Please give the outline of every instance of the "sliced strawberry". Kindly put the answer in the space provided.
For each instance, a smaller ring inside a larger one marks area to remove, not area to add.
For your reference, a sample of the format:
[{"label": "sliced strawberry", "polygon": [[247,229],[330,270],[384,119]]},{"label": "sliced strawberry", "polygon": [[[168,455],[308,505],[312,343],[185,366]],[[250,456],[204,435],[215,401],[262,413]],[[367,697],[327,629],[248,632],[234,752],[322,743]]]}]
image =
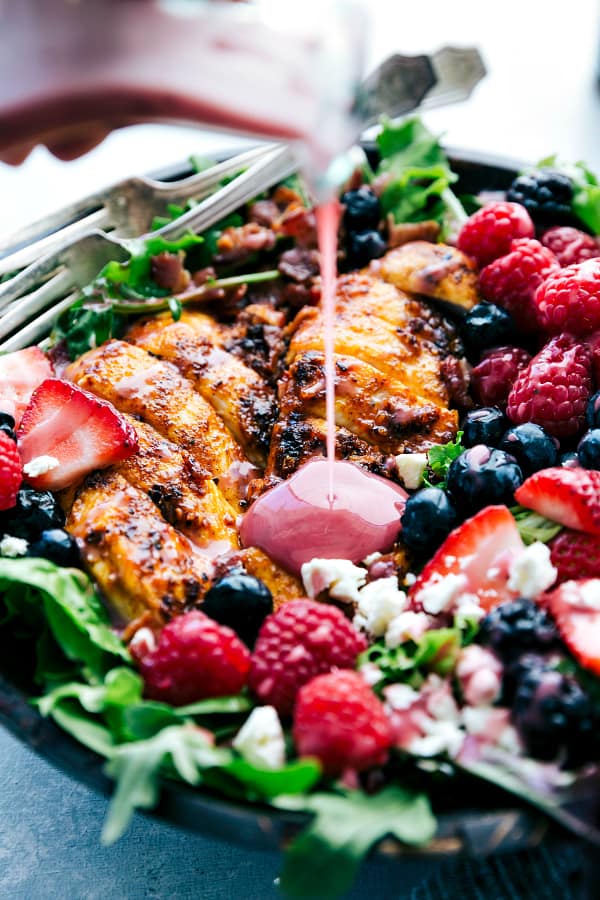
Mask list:
[{"label": "sliced strawberry", "polygon": [[574,530],[600,536],[600,471],[577,468],[567,468],[557,467],[539,471],[526,480],[515,492],[517,502],[554,521]]},{"label": "sliced strawberry", "polygon": [[580,664],[600,676],[600,578],[567,581],[543,598],[543,602],[552,614],[562,638]]},{"label": "sliced strawberry", "polygon": [[502,602],[513,599],[516,594],[507,588],[508,568],[511,559],[523,550],[523,544],[513,517],[505,506],[489,506],[467,520],[450,534],[424,569],[410,591],[409,596],[413,605],[420,609],[425,597],[424,591],[433,587],[448,575],[463,576],[464,581],[459,593],[476,595],[481,606],[487,610]]},{"label": "sliced strawberry", "polygon": [[137,437],[130,423],[109,403],[66,381],[48,378],[34,391],[17,433],[18,445],[24,467],[37,457],[53,457],[60,464],[45,473],[32,478],[25,476],[27,481],[38,489],[58,490],[72,484],[93,470],[111,465],[132,455],[138,448]]},{"label": "sliced strawberry", "polygon": [[53,369],[49,359],[38,347],[31,347],[18,351],[0,356],[0,411],[5,412],[14,418],[17,428],[34,390],[42,381],[53,376]]}]

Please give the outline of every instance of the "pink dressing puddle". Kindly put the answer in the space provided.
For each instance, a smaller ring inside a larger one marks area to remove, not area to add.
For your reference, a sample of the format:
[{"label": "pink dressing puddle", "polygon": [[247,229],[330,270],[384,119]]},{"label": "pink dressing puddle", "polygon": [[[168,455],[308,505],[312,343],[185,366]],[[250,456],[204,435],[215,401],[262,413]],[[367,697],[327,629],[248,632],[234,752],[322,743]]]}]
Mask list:
[{"label": "pink dressing puddle", "polygon": [[243,545],[261,547],[275,562],[298,575],[303,564],[316,557],[349,559],[357,564],[373,552],[386,552],[392,548],[400,532],[400,519],[407,495],[402,488],[388,480],[369,473],[353,463],[335,460],[335,379],[334,336],[337,235],[340,211],[339,204],[334,200],[317,208],[317,219],[321,265],[324,331],[327,438],[327,458],[309,461],[290,478],[257,499],[243,519],[240,534]]}]

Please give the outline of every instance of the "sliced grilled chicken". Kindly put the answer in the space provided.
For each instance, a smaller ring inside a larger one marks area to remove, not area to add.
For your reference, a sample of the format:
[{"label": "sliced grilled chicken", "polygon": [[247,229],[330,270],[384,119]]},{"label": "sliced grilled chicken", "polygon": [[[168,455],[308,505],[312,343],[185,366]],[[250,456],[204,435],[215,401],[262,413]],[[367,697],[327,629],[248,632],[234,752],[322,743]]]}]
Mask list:
[{"label": "sliced grilled chicken", "polygon": [[466,312],[480,301],[477,270],[472,260],[456,248],[443,244],[434,244],[427,241],[413,241],[388,252],[375,266],[381,277],[405,291],[421,294],[443,302],[460,311]]},{"label": "sliced grilled chicken", "polygon": [[161,434],[187,451],[209,475],[222,479],[223,493],[230,502],[237,504],[243,499],[243,487],[237,480],[227,477],[235,465],[244,461],[243,453],[213,409],[172,364],[155,359],[140,348],[119,340],[110,340],[101,346],[88,352],[68,367],[65,375],[82,387],[112,402],[119,410],[139,418],[151,425]]},{"label": "sliced grilled chicken", "polygon": [[216,563],[215,580],[232,571],[243,569],[249,574],[261,580],[269,589],[273,597],[274,609],[278,609],[282,604],[291,599],[305,596],[305,592],[299,579],[280,568],[261,550],[255,547],[250,547],[229,555]]},{"label": "sliced grilled chicken", "polygon": [[77,539],[86,567],[98,584],[112,609],[123,622],[130,622],[145,615],[159,625],[175,614],[199,603],[208,586],[211,567],[210,561],[196,552],[187,538],[165,521],[149,497],[116,472],[104,471],[91,476],[79,491],[68,515],[66,529]]},{"label": "sliced grilled chicken", "polygon": [[[188,316],[182,321],[174,322],[168,314],[135,324],[126,339],[157,357],[173,363],[183,375],[215,410],[252,462],[264,468],[268,452],[271,430],[278,414],[274,391],[257,372],[247,366],[239,358],[221,348],[221,334],[215,322],[212,336],[208,332],[208,328],[194,328],[194,316]],[[203,325],[207,317],[203,316],[199,321]]]}]

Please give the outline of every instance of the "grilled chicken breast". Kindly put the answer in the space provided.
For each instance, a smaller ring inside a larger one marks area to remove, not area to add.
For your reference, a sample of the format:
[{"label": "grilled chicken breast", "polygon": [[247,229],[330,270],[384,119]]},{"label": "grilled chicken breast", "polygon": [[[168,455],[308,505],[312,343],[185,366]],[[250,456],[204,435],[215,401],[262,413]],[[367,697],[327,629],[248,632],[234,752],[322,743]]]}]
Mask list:
[{"label": "grilled chicken breast", "polygon": [[470,309],[480,301],[478,289],[478,277],[475,265],[467,256],[458,249],[442,243],[436,244],[425,241],[413,241],[388,252],[381,260],[378,270],[382,278],[401,289],[430,297],[466,311]]}]

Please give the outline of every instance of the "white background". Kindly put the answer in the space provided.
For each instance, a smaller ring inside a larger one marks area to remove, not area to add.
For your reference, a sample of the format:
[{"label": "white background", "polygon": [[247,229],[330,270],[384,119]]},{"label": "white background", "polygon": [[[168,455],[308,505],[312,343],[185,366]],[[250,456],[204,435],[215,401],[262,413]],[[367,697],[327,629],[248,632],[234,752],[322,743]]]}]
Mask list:
[{"label": "white background", "polygon": [[[448,143],[534,161],[555,151],[570,159],[583,159],[600,172],[600,95],[597,80],[600,41],[599,4],[594,0],[507,0],[493,3],[487,0],[367,0],[372,19],[369,55],[369,68],[393,52],[417,53],[432,50],[446,43],[476,44],[484,55],[489,74],[468,103],[430,112],[425,118],[432,128],[445,132]],[[80,160],[65,165],[39,147],[19,169],[0,165],[0,236],[65,203],[127,175],[142,173],[184,158],[193,152],[206,153],[219,147],[236,145],[230,136],[209,134],[200,130],[151,125],[126,129],[111,136],[104,144]],[[301,11],[295,0],[280,0],[292,4]]]}]

